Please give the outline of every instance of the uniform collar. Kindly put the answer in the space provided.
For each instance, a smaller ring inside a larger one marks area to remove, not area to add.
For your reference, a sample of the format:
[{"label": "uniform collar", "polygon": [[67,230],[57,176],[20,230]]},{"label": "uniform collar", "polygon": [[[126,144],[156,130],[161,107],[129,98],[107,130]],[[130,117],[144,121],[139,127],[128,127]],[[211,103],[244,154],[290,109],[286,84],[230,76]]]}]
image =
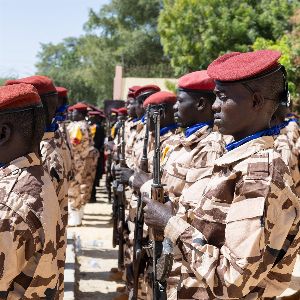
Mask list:
[{"label": "uniform collar", "polygon": [[34,153],[30,153],[26,155],[18,158],[12,161],[8,164],[2,168],[0,170],[0,179],[9,175],[14,172],[21,169],[30,167],[32,166],[41,165],[41,161],[39,157]]},{"label": "uniform collar", "polygon": [[226,153],[218,159],[215,161],[215,165],[221,166],[230,164],[246,158],[262,150],[272,149],[274,146],[274,140],[273,136],[263,136],[249,141],[234,149]]},{"label": "uniform collar", "polygon": [[212,128],[208,125],[204,125],[188,137],[187,138],[183,132],[181,139],[181,144],[186,147],[187,146],[189,146],[195,143],[197,143],[208,135],[212,130]]},{"label": "uniform collar", "polygon": [[178,126],[175,122],[174,124],[172,124],[168,126],[164,127],[160,129],[160,136],[163,136],[169,132],[174,130],[178,128]]}]

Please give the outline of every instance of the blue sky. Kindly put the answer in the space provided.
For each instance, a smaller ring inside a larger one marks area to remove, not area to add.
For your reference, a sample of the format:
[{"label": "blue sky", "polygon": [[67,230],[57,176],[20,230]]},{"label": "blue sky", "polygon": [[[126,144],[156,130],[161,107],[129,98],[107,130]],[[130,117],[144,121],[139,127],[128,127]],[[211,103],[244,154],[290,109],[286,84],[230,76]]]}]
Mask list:
[{"label": "blue sky", "polygon": [[77,37],[84,33],[82,26],[87,20],[89,7],[97,10],[104,4],[108,3],[110,0],[0,0],[0,77],[13,76],[18,76],[20,77],[32,75],[35,71],[36,55],[40,48],[40,43],[57,43],[66,37],[73,36]]}]

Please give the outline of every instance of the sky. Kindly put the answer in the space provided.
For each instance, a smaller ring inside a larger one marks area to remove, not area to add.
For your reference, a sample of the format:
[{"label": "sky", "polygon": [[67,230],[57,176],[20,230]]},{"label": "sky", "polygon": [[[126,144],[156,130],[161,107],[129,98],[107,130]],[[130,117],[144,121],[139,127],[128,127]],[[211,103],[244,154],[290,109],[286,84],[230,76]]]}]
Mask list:
[{"label": "sky", "polygon": [[60,43],[64,37],[77,37],[84,33],[83,28],[83,24],[87,21],[89,8],[93,8],[97,12],[103,4],[109,3],[109,0],[0,0],[0,77],[23,77],[33,75],[36,70],[34,65],[37,61],[36,55],[40,49],[40,43]]}]

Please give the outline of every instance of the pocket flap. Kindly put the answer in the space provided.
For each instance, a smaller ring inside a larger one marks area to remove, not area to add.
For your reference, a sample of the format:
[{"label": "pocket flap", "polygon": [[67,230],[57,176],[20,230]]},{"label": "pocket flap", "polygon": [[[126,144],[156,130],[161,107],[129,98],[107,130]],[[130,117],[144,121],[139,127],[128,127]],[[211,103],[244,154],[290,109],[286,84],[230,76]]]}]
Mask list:
[{"label": "pocket flap", "polygon": [[250,199],[246,199],[239,202],[232,203],[229,210],[227,215],[226,220],[227,223],[236,221],[258,217],[263,216],[264,213],[265,199],[264,197],[257,197],[259,198]]},{"label": "pocket flap", "polygon": [[186,176],[186,180],[188,183],[192,183],[197,181],[203,178],[207,177],[211,177],[213,169],[213,167],[211,166],[209,167],[199,168],[195,168],[189,169]]}]

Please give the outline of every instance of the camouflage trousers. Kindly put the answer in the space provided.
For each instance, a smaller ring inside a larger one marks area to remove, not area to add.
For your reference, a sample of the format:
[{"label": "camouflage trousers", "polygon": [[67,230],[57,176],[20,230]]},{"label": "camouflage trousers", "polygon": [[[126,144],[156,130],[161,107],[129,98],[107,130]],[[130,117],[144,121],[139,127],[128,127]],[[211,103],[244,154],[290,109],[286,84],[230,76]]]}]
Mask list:
[{"label": "camouflage trousers", "polygon": [[99,155],[99,152],[95,147],[91,148],[87,157],[85,161],[84,167],[82,175],[82,181],[80,185],[81,202],[85,204],[88,203],[91,197],[93,185],[96,173],[97,164]]}]

